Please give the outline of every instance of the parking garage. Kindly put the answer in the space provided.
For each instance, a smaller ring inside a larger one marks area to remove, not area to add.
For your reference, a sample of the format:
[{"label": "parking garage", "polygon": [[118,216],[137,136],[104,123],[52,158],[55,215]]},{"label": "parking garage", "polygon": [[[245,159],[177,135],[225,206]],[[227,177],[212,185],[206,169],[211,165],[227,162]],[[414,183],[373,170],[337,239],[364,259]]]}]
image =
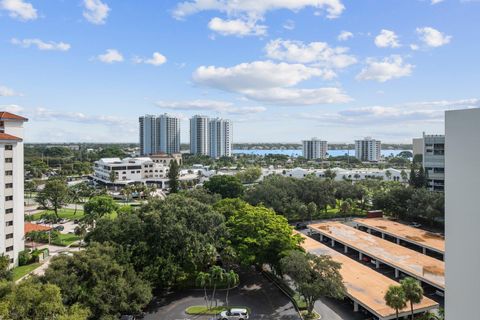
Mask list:
[{"label": "parking garage", "polygon": [[[305,240],[301,246],[308,252],[317,255],[330,255],[334,261],[341,263],[341,268],[340,272],[347,290],[347,296],[351,301],[355,311],[370,314],[381,320],[385,320],[396,319],[395,310],[385,305],[384,296],[390,285],[399,285],[397,282],[354,260],[305,235],[301,234]],[[420,304],[414,304],[414,313],[419,314],[433,309],[438,308],[438,304],[434,301],[424,296]],[[408,307],[400,311],[399,317],[409,316],[410,312]]]},{"label": "parking garage", "polygon": [[362,219],[358,218],[353,221],[356,228],[378,236],[384,239],[389,240],[412,249],[421,251],[424,254],[443,260],[445,251],[445,238],[441,235],[423,230],[383,218],[378,218]]},{"label": "parking garage", "polygon": [[354,252],[360,261],[365,261],[365,259],[375,264],[376,269],[386,266],[394,270],[395,278],[399,278],[402,273],[415,278],[425,284],[433,287],[443,293],[445,286],[445,265],[443,261],[424,255],[416,251],[409,249],[338,222],[329,222],[309,225],[310,233],[319,235],[321,241],[327,240],[334,247],[339,244],[343,247],[344,253],[349,253]]}]

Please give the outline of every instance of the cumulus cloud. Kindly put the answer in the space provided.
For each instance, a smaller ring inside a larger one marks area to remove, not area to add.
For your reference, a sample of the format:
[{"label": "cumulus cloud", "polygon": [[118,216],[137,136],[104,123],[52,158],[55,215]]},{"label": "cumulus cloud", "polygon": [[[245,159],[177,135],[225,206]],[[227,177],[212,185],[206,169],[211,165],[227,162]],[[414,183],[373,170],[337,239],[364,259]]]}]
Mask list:
[{"label": "cumulus cloud", "polygon": [[100,0],[84,0],[83,4],[84,8],[83,15],[88,22],[95,24],[105,24],[107,18],[110,10],[111,10],[108,5]]},{"label": "cumulus cloud", "polygon": [[22,114],[24,109],[24,108],[18,105],[12,104],[8,104],[10,105],[0,105],[0,110],[10,112],[16,114]]},{"label": "cumulus cloud", "polygon": [[0,97],[6,97],[19,96],[22,95],[16,92],[12,89],[8,87],[0,85]]},{"label": "cumulus cloud", "polygon": [[246,16],[257,19],[262,19],[267,12],[282,9],[286,9],[294,11],[298,11],[307,7],[311,7],[317,9],[325,10],[328,18],[335,18],[339,17],[345,8],[340,0],[284,0],[280,1],[276,0],[244,0],[240,1],[236,0],[192,0],[179,3],[173,12],[173,16],[178,19],[203,11],[219,11],[229,15],[240,16]]},{"label": "cumulus cloud", "polygon": [[2,9],[9,12],[10,17],[25,21],[29,20],[33,20],[37,19],[38,15],[36,10],[31,3],[26,2],[22,0],[0,0],[0,9]]},{"label": "cumulus cloud", "polygon": [[97,58],[101,62],[110,64],[118,62],[123,62],[124,60],[123,56],[118,50],[114,49],[108,49],[107,48],[106,53],[98,55]]},{"label": "cumulus cloud", "polygon": [[216,17],[211,19],[208,25],[209,29],[218,33],[225,36],[229,36],[232,35],[240,37],[249,36],[262,36],[267,34],[267,26],[263,25],[259,25],[255,20],[251,20],[235,19],[226,20]]},{"label": "cumulus cloud", "polygon": [[269,42],[265,48],[266,53],[269,58],[282,61],[297,63],[306,63],[329,68],[344,68],[356,63],[357,61],[354,56],[347,54],[350,49],[343,47],[330,47],[326,42],[313,42],[306,44],[300,41],[294,41],[277,39]]},{"label": "cumulus cloud", "polygon": [[445,0],[431,0],[431,4],[434,5],[442,2]]},{"label": "cumulus cloud", "polygon": [[162,65],[167,62],[167,58],[165,56],[158,52],[154,52],[151,58],[145,59],[146,58],[135,57],[133,60],[134,63],[139,64],[141,63],[148,64],[156,66],[158,66]]},{"label": "cumulus cloud", "polygon": [[229,92],[238,93],[249,99],[270,103],[289,105],[301,105],[331,103],[342,103],[351,100],[340,88],[323,88],[309,89],[291,88],[306,80],[316,77],[327,79],[331,79],[333,75],[330,71],[308,66],[301,64],[275,63],[271,61],[255,61],[250,63],[244,63],[228,68],[212,66],[201,66],[193,73],[193,80],[198,84]]},{"label": "cumulus cloud", "polygon": [[392,48],[396,48],[401,46],[397,36],[394,31],[389,30],[385,29],[382,29],[379,35],[376,36],[374,41],[376,46],[381,48],[385,48],[389,47]]},{"label": "cumulus cloud", "polygon": [[424,27],[422,28],[417,28],[416,31],[419,36],[421,41],[427,46],[430,47],[439,47],[447,44],[451,41],[452,37],[453,36],[446,35],[443,33],[431,27]]},{"label": "cumulus cloud", "polygon": [[366,65],[357,76],[357,80],[374,80],[380,82],[385,82],[392,79],[397,78],[408,76],[413,72],[414,65],[410,64],[404,62],[402,57],[398,55],[392,55],[389,57],[387,57],[381,60],[377,60],[372,58],[367,59]]},{"label": "cumulus cloud", "polygon": [[57,51],[68,51],[71,47],[71,45],[67,43],[63,42],[56,42],[52,41],[46,42],[39,39],[24,39],[22,40],[14,38],[10,40],[12,44],[20,46],[26,48],[33,46],[38,47],[36,48],[40,50]]},{"label": "cumulus cloud", "polygon": [[238,114],[247,114],[258,113],[266,111],[266,108],[261,106],[253,106],[239,107],[230,102],[225,101],[211,100],[188,100],[184,101],[159,101],[154,104],[161,108],[176,110],[184,110],[207,111],[213,111],[221,113]]},{"label": "cumulus cloud", "polygon": [[354,34],[352,32],[346,31],[342,31],[338,36],[338,38],[337,36],[338,41],[345,41],[349,39],[354,37]]}]

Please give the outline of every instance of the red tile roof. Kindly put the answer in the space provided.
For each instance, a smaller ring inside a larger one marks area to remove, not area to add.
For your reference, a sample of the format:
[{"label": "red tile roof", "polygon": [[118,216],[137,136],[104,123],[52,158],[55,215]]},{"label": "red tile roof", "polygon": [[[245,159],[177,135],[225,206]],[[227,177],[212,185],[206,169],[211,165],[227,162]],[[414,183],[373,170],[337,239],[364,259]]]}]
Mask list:
[{"label": "red tile roof", "polygon": [[0,133],[0,141],[3,140],[18,141],[22,141],[22,139],[18,137],[4,133]]},{"label": "red tile roof", "polygon": [[4,111],[0,111],[0,119],[1,121],[8,120],[28,121],[28,119],[24,117],[13,114],[9,112]]},{"label": "red tile roof", "polygon": [[24,227],[24,234],[27,234],[33,231],[47,231],[52,229],[51,227],[35,224],[27,222],[25,222]]}]

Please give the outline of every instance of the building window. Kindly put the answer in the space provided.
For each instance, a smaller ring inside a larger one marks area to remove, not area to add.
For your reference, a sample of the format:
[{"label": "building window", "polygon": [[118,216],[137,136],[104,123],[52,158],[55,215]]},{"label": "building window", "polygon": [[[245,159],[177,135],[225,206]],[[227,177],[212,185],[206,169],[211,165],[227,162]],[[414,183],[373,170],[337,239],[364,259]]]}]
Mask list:
[{"label": "building window", "polygon": [[11,233],[6,235],[6,239],[11,239],[15,236],[13,235],[15,234]]},{"label": "building window", "polygon": [[5,196],[5,201],[12,201],[13,200],[13,196]]},{"label": "building window", "polygon": [[13,171],[12,170],[8,170],[6,171],[5,172],[5,176],[12,176],[13,175]]},{"label": "building window", "polygon": [[8,246],[10,247],[6,247],[6,252],[10,252],[13,251],[13,246]]},{"label": "building window", "polygon": [[11,145],[5,145],[5,150],[13,150],[13,146]]},{"label": "building window", "polygon": [[7,228],[9,226],[13,226],[13,220],[11,221],[7,221],[6,224]]},{"label": "building window", "polygon": [[13,188],[13,183],[6,183],[5,186],[6,190],[7,189]]},{"label": "building window", "polygon": [[13,208],[10,208],[5,210],[5,214],[9,214],[13,213]]},{"label": "building window", "polygon": [[11,158],[5,158],[5,163],[13,163],[13,159]]}]

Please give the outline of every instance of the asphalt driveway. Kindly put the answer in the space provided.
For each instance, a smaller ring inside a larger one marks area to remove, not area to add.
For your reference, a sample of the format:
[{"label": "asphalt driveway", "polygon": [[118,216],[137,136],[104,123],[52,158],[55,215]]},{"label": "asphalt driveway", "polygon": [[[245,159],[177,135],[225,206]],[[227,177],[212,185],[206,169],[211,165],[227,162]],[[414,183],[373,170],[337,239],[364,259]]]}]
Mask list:
[{"label": "asphalt driveway", "polygon": [[[245,306],[250,308],[252,312],[250,319],[256,320],[261,319],[296,320],[300,319],[293,305],[290,301],[275,285],[271,283],[261,275],[256,273],[241,274],[241,283],[239,287],[230,291],[229,298],[229,304],[237,306]],[[162,297],[157,298],[150,307],[145,317],[146,320],[160,319],[171,320],[209,320],[213,318],[212,316],[189,316],[183,311],[188,307],[194,305],[204,305],[203,291],[190,290],[175,293]],[[217,293],[218,301],[218,305],[225,305],[225,291],[221,291]]]}]

